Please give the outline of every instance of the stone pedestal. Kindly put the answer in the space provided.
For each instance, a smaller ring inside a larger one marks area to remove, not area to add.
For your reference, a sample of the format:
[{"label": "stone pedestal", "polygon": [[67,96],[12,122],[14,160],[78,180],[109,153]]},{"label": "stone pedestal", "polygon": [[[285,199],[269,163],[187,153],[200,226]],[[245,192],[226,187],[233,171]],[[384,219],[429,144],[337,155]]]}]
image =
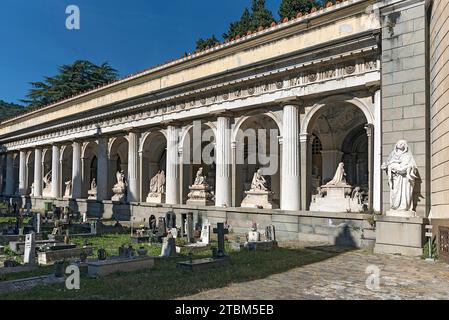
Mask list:
[{"label": "stone pedestal", "polygon": [[91,190],[93,189],[89,190],[88,191],[88,199],[91,200],[96,200],[97,198],[97,190]]},{"label": "stone pedestal", "polygon": [[416,212],[412,211],[404,211],[390,210],[386,212],[386,216],[390,217],[394,217],[411,218],[415,218],[416,216]]},{"label": "stone pedestal", "polygon": [[359,199],[353,199],[350,197],[352,189],[352,186],[324,186],[320,189],[322,190],[322,195],[314,195],[312,198],[312,202],[310,206],[310,211],[319,212],[348,212],[359,213],[364,211],[363,204],[359,203]]},{"label": "stone pedestal", "polygon": [[147,197],[146,202],[148,203],[157,204],[161,204],[165,203],[165,194],[163,193],[150,193]]},{"label": "stone pedestal", "polygon": [[241,207],[246,208],[271,209],[276,209],[279,207],[271,201],[274,193],[270,191],[251,190],[245,192],[246,196],[244,200],[242,202]]},{"label": "stone pedestal", "polygon": [[114,202],[126,202],[126,189],[122,187],[118,186],[115,186],[113,189],[114,194],[112,198],[110,199]]},{"label": "stone pedestal", "polygon": [[406,256],[421,256],[423,253],[423,247],[426,241],[425,234],[425,225],[428,224],[428,219],[420,217],[409,218],[403,217],[376,216],[376,242],[374,250],[375,253],[384,254],[400,254]]},{"label": "stone pedestal", "polygon": [[187,205],[207,206],[211,206],[215,204],[212,200],[212,196],[210,192],[210,187],[207,185],[194,185],[189,188],[190,189],[190,193],[188,195]]}]

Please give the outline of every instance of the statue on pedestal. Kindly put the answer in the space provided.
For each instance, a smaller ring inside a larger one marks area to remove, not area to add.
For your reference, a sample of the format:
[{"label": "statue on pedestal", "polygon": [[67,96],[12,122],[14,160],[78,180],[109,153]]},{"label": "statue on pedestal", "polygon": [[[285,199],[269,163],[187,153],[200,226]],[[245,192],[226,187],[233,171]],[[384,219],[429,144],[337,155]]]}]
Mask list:
[{"label": "statue on pedestal", "polygon": [[31,187],[30,197],[33,197],[34,196],[34,192],[35,188],[34,182],[32,182]]},{"label": "statue on pedestal", "polygon": [[164,203],[165,201],[165,184],[166,180],[164,171],[159,170],[157,174],[150,180],[150,191],[147,198],[147,202],[150,203]]},{"label": "statue on pedestal", "polygon": [[354,187],[347,183],[345,170],[343,162],[340,162],[337,168],[333,179],[321,187],[317,188],[317,193],[312,196],[312,202],[310,206],[310,211],[325,212],[342,212],[340,213],[351,212],[360,213],[365,211],[365,205],[363,201],[363,194],[360,187]]},{"label": "statue on pedestal", "polygon": [[190,192],[188,196],[187,204],[192,205],[203,205],[201,206],[213,205],[212,196],[209,184],[208,185],[206,177],[203,173],[203,169],[201,166],[197,172],[196,177],[192,186],[190,186]]},{"label": "statue on pedestal", "polygon": [[117,171],[116,175],[117,181],[112,190],[114,194],[111,200],[117,202],[124,202],[126,199],[126,194],[127,182],[126,184],[125,177],[123,169],[122,171]]},{"label": "statue on pedestal", "polygon": [[65,182],[65,187],[66,185],[65,189],[64,198],[71,198],[72,194],[72,180],[68,180],[70,181]]},{"label": "statue on pedestal", "polygon": [[246,196],[242,202],[241,206],[245,208],[253,208],[274,209],[278,207],[273,203],[272,198],[274,193],[270,191],[267,185],[267,181],[262,174],[262,169],[258,169],[254,174],[252,179],[251,184],[250,190],[245,192]]},{"label": "statue on pedestal", "polygon": [[91,183],[90,189],[88,191],[88,199],[94,200],[97,199],[97,187],[96,180],[94,177]]},{"label": "statue on pedestal", "polygon": [[43,197],[51,197],[52,195],[52,171],[50,170],[43,178]]},{"label": "statue on pedestal", "polygon": [[397,216],[412,217],[416,216],[413,206],[415,198],[414,195],[415,184],[419,179],[417,165],[412,154],[409,149],[407,141],[403,140],[399,140],[395,146],[387,161],[382,165],[382,169],[385,170],[388,176],[388,182],[390,189],[390,198],[391,210],[387,212],[387,216]]}]

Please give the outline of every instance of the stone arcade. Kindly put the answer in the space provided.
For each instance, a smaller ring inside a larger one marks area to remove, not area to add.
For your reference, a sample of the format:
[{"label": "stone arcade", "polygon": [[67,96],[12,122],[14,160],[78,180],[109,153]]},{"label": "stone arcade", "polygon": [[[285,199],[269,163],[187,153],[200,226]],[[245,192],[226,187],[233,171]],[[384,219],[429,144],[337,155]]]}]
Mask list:
[{"label": "stone arcade", "polygon": [[[255,220],[263,227],[274,225],[278,239],[338,242],[345,236],[345,241],[357,246],[372,245],[363,235],[373,227],[367,222],[373,212],[389,214],[378,219],[378,252],[417,253],[422,247],[422,228],[432,207],[430,145],[438,146],[426,132],[432,124],[425,88],[426,10],[432,10],[431,1],[417,0],[349,0],[219,45],[181,58],[60,102],[4,120],[0,125],[0,192],[3,198],[16,198],[36,209],[43,209],[46,202],[51,201],[97,217],[120,220],[147,219],[151,216],[162,217],[170,210],[180,217],[193,213],[195,226],[207,219],[212,225],[227,221],[236,232],[244,233],[249,223]],[[440,208],[434,207],[438,218],[444,217]],[[397,153],[389,154],[399,140]]]}]

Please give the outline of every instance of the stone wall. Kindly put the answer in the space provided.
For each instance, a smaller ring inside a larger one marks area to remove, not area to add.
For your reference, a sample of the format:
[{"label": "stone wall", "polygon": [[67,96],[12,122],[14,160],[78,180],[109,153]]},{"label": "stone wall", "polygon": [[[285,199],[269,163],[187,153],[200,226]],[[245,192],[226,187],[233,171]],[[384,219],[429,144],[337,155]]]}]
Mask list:
[{"label": "stone wall", "polygon": [[[428,164],[426,158],[426,141],[428,141],[427,129],[426,100],[426,38],[425,1],[410,0],[399,2],[394,5],[386,6],[381,9],[382,19],[382,126],[383,134],[382,151],[383,161],[387,160],[397,141],[401,139],[407,140],[416,160],[422,181],[421,190],[422,197],[416,210],[419,216],[425,216],[429,213],[427,207],[429,195],[429,188],[426,184]],[[384,173],[383,186],[383,209],[388,210],[390,206],[389,201],[389,190],[387,178]]]},{"label": "stone wall", "polygon": [[429,46],[430,78],[430,99],[431,121],[431,152],[432,156],[431,160],[432,200],[432,218],[449,218],[449,18],[449,1],[445,0],[435,0],[430,10]]}]

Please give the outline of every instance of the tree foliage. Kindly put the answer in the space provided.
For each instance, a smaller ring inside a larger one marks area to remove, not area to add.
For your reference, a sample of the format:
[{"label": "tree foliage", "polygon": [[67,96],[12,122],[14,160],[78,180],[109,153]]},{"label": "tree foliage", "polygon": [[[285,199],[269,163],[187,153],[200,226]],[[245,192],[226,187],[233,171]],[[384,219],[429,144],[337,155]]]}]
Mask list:
[{"label": "tree foliage", "polygon": [[294,18],[298,12],[310,12],[310,10],[313,6],[317,7],[321,4],[316,1],[317,0],[282,0],[281,4],[280,5],[279,12],[278,12],[281,19],[288,18]]},{"label": "tree foliage", "polygon": [[43,81],[35,82],[31,82],[32,87],[27,95],[27,99],[22,101],[33,107],[37,107],[47,105],[94,88],[117,79],[118,75],[116,70],[111,67],[107,62],[100,65],[96,65],[91,62],[83,60],[79,60],[71,64],[63,65],[58,68],[59,74],[52,77],[46,76]]},{"label": "tree foliage", "polygon": [[2,100],[0,100],[0,120],[12,116],[21,111],[24,110],[24,107],[20,105],[12,103],[9,103]]},{"label": "tree foliage", "polygon": [[216,35],[212,35],[211,37],[207,39],[203,39],[201,38],[197,40],[196,45],[196,49],[198,50],[202,50],[213,47],[218,43],[219,43],[219,40],[214,36]]}]

